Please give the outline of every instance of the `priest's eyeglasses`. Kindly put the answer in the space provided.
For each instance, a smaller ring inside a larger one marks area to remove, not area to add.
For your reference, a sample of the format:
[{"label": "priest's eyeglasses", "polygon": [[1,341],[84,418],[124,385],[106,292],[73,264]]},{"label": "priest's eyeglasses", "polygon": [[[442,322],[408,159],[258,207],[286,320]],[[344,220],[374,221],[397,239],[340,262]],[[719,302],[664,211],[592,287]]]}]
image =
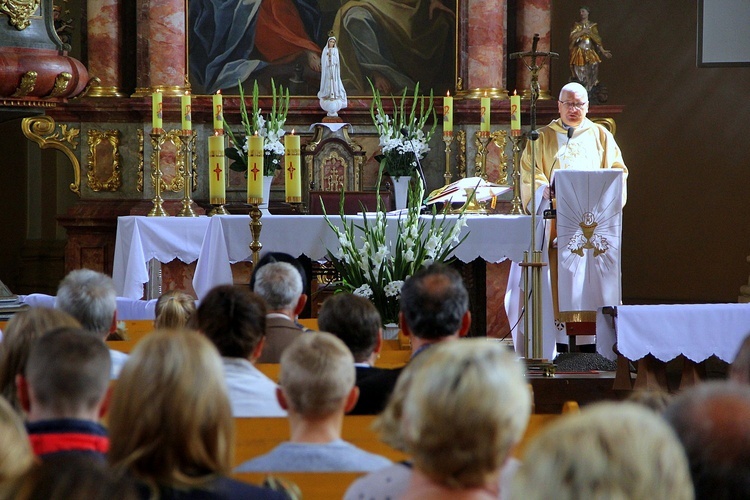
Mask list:
[{"label": "priest's eyeglasses", "polygon": [[566,101],[562,101],[562,104],[569,109],[574,108],[579,110],[583,110],[588,104],[588,102],[580,102]]}]

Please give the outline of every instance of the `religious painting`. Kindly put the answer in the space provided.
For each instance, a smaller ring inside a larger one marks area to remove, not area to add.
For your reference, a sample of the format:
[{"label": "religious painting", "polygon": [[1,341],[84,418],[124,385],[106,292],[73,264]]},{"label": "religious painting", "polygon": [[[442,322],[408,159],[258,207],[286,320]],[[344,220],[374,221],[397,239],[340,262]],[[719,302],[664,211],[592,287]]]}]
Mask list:
[{"label": "religious painting", "polygon": [[188,60],[190,84],[195,94],[210,94],[220,90],[224,93],[236,95],[239,81],[247,90],[257,79],[262,95],[270,94],[271,79],[289,88],[291,95],[315,96],[320,88],[322,52],[330,36],[335,36],[340,56],[340,74],[348,95],[371,95],[370,82],[385,95],[401,93],[404,88],[413,89],[418,81],[422,89],[433,89],[437,96],[454,89],[456,77],[456,43],[458,0],[229,0],[221,2],[206,0],[189,0],[188,5]]}]

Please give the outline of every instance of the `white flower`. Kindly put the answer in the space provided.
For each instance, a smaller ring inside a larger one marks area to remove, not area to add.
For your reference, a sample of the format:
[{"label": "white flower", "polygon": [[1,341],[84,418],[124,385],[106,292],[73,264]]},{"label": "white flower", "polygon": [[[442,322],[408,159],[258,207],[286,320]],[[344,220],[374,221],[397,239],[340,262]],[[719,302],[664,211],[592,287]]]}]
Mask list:
[{"label": "white flower", "polygon": [[400,295],[400,291],[405,281],[400,280],[396,280],[388,283],[384,288],[384,290],[386,297],[397,297]]},{"label": "white flower", "polygon": [[373,263],[373,268],[379,268],[382,264],[389,252],[386,246],[382,246],[371,256]]},{"label": "white flower", "polygon": [[369,284],[364,284],[362,285],[352,292],[355,295],[357,295],[362,297],[369,298],[373,296],[373,292]]},{"label": "white flower", "polygon": [[343,250],[344,249],[348,249],[352,247],[351,243],[345,233],[339,232],[338,235],[339,242]]},{"label": "white flower", "polygon": [[416,257],[414,252],[412,248],[407,249],[403,254],[404,259],[408,262],[414,262],[414,261]]},{"label": "white flower", "polygon": [[453,242],[458,242],[459,238],[462,228],[466,226],[467,224],[466,220],[462,217],[459,217],[452,229],[450,235],[450,240]]},{"label": "white flower", "polygon": [[426,253],[428,257],[434,258],[437,252],[440,247],[440,238],[435,234],[431,234],[426,241],[424,246]]}]

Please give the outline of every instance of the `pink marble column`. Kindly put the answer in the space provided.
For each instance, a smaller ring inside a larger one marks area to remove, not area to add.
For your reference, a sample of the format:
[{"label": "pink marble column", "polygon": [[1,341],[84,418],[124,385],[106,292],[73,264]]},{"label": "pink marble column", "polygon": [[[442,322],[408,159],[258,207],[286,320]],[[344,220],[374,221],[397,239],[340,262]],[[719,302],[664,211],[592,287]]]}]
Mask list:
[{"label": "pink marble column", "polygon": [[[519,0],[517,15],[518,51],[531,51],[534,34],[539,34],[540,39],[536,50],[543,52],[550,52],[551,8],[551,0]],[[516,83],[518,94],[524,94],[527,98],[530,92],[531,74],[523,63],[519,59],[517,63],[517,74]],[[549,61],[539,73],[540,94],[543,98],[549,95],[550,71]],[[560,58],[566,57],[561,48],[559,48]],[[516,89],[509,89],[510,93]]]},{"label": "pink marble column", "polygon": [[100,83],[89,91],[89,96],[121,96],[122,80],[120,58],[121,53],[120,48],[122,44],[120,5],[120,0],[87,0],[87,11],[88,69],[90,76],[99,78]]},{"label": "pink marble column", "polygon": [[185,80],[187,72],[187,35],[185,22],[186,14],[186,2],[182,0],[139,0],[138,41],[138,60],[137,64],[139,93],[149,92],[149,89],[160,88],[168,95],[182,94],[186,84]]},{"label": "pink marble column", "polygon": [[463,85],[466,90],[495,88],[504,90],[506,85],[507,27],[507,0],[468,0],[468,7],[467,70],[467,82]]}]

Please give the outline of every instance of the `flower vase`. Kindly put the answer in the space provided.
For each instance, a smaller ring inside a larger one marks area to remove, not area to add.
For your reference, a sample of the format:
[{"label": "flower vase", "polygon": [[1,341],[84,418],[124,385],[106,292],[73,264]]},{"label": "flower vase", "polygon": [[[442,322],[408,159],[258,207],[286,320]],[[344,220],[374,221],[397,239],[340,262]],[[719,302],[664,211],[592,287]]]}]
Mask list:
[{"label": "flower vase", "polygon": [[384,340],[394,340],[398,339],[399,333],[399,328],[398,324],[394,323],[390,323],[383,325],[382,331]]},{"label": "flower vase", "polygon": [[411,176],[397,176],[392,178],[394,188],[395,202],[396,209],[399,210],[407,208],[408,197],[408,193],[411,180]]},{"label": "flower vase", "polygon": [[270,195],[271,185],[275,176],[263,176],[263,203],[258,207],[264,209],[268,209],[270,201]]}]

